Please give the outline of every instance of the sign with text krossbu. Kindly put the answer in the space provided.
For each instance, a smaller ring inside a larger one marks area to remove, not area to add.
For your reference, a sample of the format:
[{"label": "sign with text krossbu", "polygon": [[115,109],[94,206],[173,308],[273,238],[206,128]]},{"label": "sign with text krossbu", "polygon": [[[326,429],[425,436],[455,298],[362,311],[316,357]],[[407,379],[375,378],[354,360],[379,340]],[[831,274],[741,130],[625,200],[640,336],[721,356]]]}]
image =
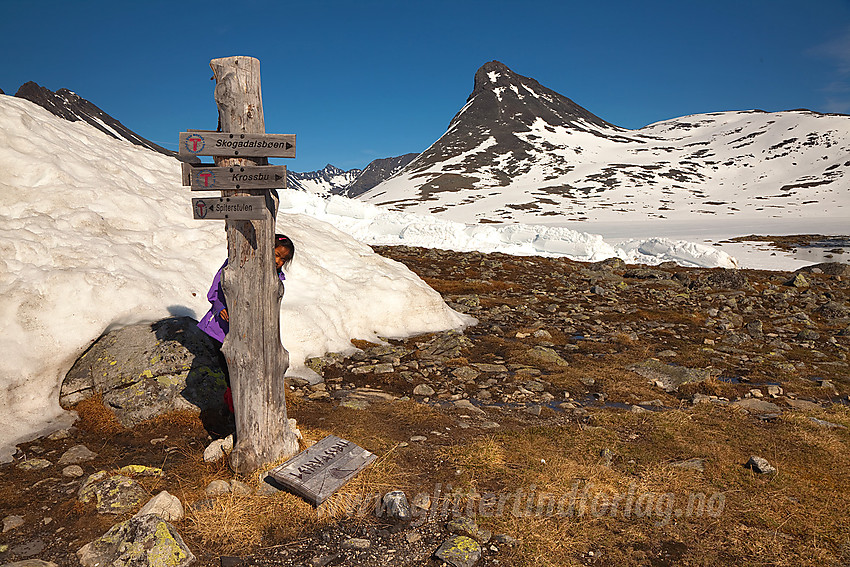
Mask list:
[{"label": "sign with text krossbu", "polygon": [[238,196],[234,197],[192,198],[193,215],[195,219],[206,220],[264,220],[268,215],[265,198],[261,196]]},{"label": "sign with text krossbu", "polygon": [[200,191],[254,189],[286,189],[287,173],[286,166],[243,166],[217,167],[210,165],[203,165],[199,166],[183,163],[183,186],[190,186],[192,191]]},{"label": "sign with text krossbu", "polygon": [[315,506],[319,506],[336,491],[377,458],[374,454],[349,441],[333,435],[329,435],[304,451],[296,455],[281,465],[269,471],[269,476],[280,485],[306,500]]},{"label": "sign with text krossbu", "polygon": [[193,132],[181,132],[179,136],[179,156],[219,156],[242,157],[274,157],[295,158],[295,134],[261,134],[195,131]]}]

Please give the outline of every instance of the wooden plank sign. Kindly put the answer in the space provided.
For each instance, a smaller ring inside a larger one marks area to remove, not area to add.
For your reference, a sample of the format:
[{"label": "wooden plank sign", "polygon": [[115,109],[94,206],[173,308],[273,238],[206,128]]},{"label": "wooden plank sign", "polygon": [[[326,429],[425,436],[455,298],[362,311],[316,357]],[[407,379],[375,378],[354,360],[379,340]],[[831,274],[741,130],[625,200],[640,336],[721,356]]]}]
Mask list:
[{"label": "wooden plank sign", "polygon": [[179,155],[184,156],[276,157],[295,158],[295,134],[268,134],[194,131],[192,132],[180,132],[179,137]]},{"label": "wooden plank sign", "polygon": [[210,165],[203,165],[199,166],[183,163],[183,184],[191,187],[192,191],[267,189],[285,189],[287,180],[287,166],[243,166],[217,167]]},{"label": "wooden plank sign", "polygon": [[240,197],[200,198],[192,198],[193,215],[195,219],[210,220],[264,220],[268,214],[265,197],[260,196],[238,196]]},{"label": "wooden plank sign", "polygon": [[285,488],[317,507],[352,478],[377,458],[374,454],[351,442],[333,435],[329,435],[304,451],[296,455],[281,465],[269,471],[269,476]]}]

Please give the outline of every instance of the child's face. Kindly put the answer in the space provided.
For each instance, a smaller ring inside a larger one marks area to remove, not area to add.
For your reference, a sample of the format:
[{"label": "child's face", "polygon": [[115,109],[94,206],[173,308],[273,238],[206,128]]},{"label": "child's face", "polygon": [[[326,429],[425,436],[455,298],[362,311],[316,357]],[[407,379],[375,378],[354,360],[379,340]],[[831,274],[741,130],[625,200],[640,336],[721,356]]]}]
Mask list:
[{"label": "child's face", "polygon": [[281,269],[284,264],[291,258],[291,252],[286,247],[282,246],[278,246],[274,248],[275,257],[275,261],[277,269]]}]

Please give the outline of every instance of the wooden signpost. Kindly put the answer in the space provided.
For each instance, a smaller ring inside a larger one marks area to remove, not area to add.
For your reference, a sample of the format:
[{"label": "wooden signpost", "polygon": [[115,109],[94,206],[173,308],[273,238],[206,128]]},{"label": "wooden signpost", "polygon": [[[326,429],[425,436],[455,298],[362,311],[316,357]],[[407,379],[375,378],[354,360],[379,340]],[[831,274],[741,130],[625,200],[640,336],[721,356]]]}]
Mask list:
[{"label": "wooden signpost", "polygon": [[229,372],[236,423],[236,442],[230,457],[230,466],[242,475],[254,472],[263,465],[291,455],[295,456],[270,473],[273,479],[317,506],[362,469],[376,459],[375,455],[340,437],[330,436],[298,455],[298,441],[287,420],[284,378],[290,360],[280,341],[280,305],[284,289],[274,266],[274,237],[278,198],[276,188],[286,188],[286,167],[268,165],[267,157],[295,157],[295,135],[265,135],[259,73],[259,61],[249,57],[230,57],[210,61],[216,83],[215,93],[221,132],[191,131],[180,133],[180,156],[214,156],[215,164],[183,164],[183,184],[195,191],[221,191],[221,197],[192,198],[193,218],[225,220],[228,248],[228,262],[221,279],[229,316],[229,330],[222,346]]},{"label": "wooden signpost", "polygon": [[236,472],[247,474],[270,462],[298,452],[298,441],[287,420],[284,379],[290,358],[280,341],[280,305],[284,289],[276,271],[274,260],[274,239],[278,197],[275,189],[285,187],[285,168],[269,166],[267,157],[295,157],[295,135],[265,134],[258,59],[238,56],[212,60],[210,64],[216,81],[215,98],[219,113],[219,132],[193,131],[180,133],[179,155],[184,156],[215,156],[215,166],[193,166],[187,171],[184,167],[184,181],[195,190],[221,190],[221,198],[193,199],[193,215],[201,219],[224,219],[228,249],[228,264],[223,272],[222,285],[228,310],[230,326],[222,347],[229,371],[236,424],[236,442],[230,457],[230,465]]},{"label": "wooden signpost", "polygon": [[224,132],[196,131],[180,132],[180,154],[188,156],[208,156],[272,157],[295,158],[295,135],[283,134],[259,134]]},{"label": "wooden signpost", "polygon": [[214,220],[264,220],[268,214],[265,205],[265,200],[261,197],[237,197],[206,198],[192,198],[193,215],[195,219]]},{"label": "wooden signpost", "polygon": [[329,435],[309,448],[290,459],[281,465],[269,471],[269,476],[285,488],[317,507],[343,485],[377,458],[374,454],[351,442],[333,435]]},{"label": "wooden signpost", "polygon": [[189,186],[194,191],[204,191],[234,189],[286,189],[287,171],[286,166],[246,166],[218,167],[202,164],[193,164],[183,163],[183,186]]}]

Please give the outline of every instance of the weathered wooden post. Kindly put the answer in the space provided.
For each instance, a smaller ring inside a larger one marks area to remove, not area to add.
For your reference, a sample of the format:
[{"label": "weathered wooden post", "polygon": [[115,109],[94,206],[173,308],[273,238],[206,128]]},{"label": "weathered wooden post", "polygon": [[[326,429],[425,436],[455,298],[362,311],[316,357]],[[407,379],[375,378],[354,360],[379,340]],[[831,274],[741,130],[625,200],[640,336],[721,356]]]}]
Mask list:
[{"label": "weathered wooden post", "polygon": [[[209,181],[218,178],[224,182],[221,201],[195,199],[195,217],[204,218],[208,211],[225,211],[218,218],[225,218],[228,248],[228,264],[223,273],[222,284],[228,309],[230,327],[222,348],[228,364],[236,424],[236,443],[230,458],[231,468],[240,473],[250,473],[267,463],[298,452],[297,438],[288,423],[285,400],[284,374],[288,367],[288,354],[280,342],[280,306],[284,287],[277,276],[274,259],[274,236],[278,197],[275,189],[256,189],[256,176],[238,174],[247,170],[282,171],[285,183],[285,168],[268,165],[267,156],[294,157],[294,136],[264,135],[265,130],[258,59],[237,56],[212,60],[210,64],[216,81],[215,98],[219,113],[219,135],[206,132],[181,134],[181,149],[195,155],[214,155],[217,167],[203,170],[185,165],[194,186],[197,179],[201,190],[218,188]],[[267,182],[264,186],[280,187],[284,185]],[[291,155],[280,153],[281,148],[291,151]]]}]

